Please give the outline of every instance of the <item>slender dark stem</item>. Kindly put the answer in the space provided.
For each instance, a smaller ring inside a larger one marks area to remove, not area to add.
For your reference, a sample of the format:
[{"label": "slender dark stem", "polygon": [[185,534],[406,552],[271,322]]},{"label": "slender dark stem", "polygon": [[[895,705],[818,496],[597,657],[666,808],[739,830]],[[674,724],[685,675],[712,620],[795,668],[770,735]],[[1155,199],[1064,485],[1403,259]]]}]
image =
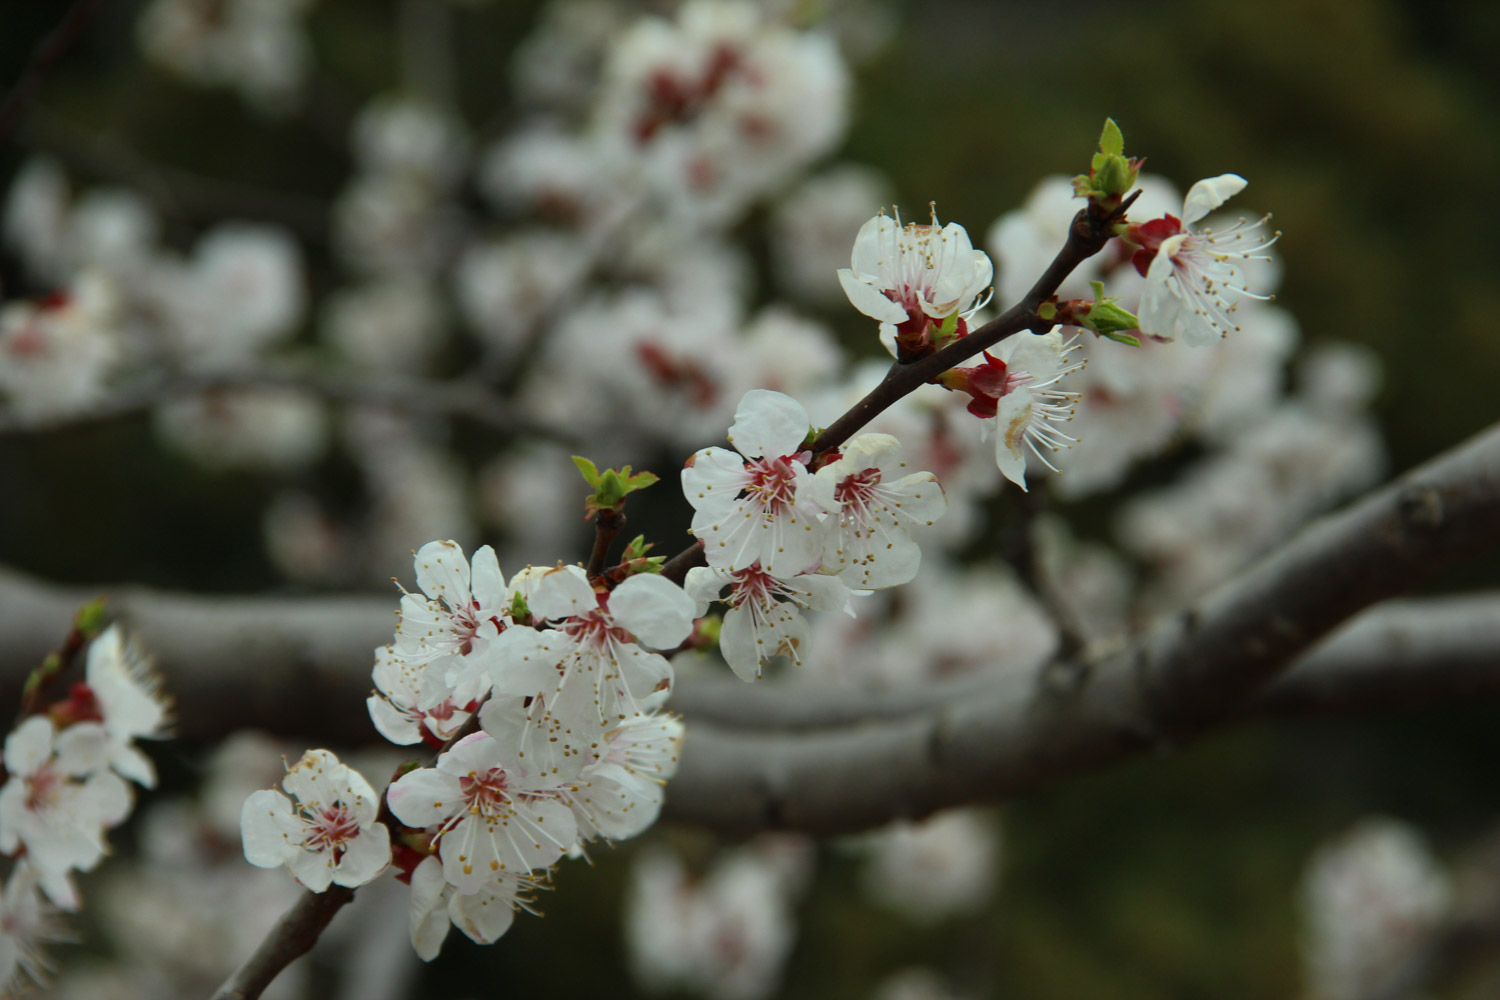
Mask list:
[{"label": "slender dark stem", "polygon": [[34,685],[28,681],[16,719],[17,723],[35,712],[48,688],[72,667],[87,643],[88,638],[75,622],[67,634],[61,647],[48,655],[40,669],[44,672]]},{"label": "slender dark stem", "polygon": [[43,39],[34,52],[30,63],[0,105],[0,144],[4,143],[15,129],[27,108],[34,99],[44,77],[71,48],[97,13],[103,0],[76,0],[52,32]]},{"label": "slender dark stem", "polygon": [[[339,909],[353,901],[355,889],[334,885],[322,893],[305,891],[279,921],[250,957],[224,982],[210,1000],[255,1000],[285,967],[310,951]],[[479,713],[477,708],[459,729],[434,755],[428,766],[463,739],[480,730]],[[387,793],[394,776],[381,795],[377,821],[391,829],[393,841],[400,823],[390,811]]]},{"label": "slender dark stem", "polygon": [[625,520],[623,513],[610,510],[599,510],[595,517],[595,540],[586,571],[590,578],[603,574],[609,549],[624,526]]},{"label": "slender dark stem", "polygon": [[304,892],[287,913],[283,915],[249,960],[232,973],[212,996],[211,1000],[251,1000],[260,996],[263,991],[286,966],[309,951],[339,910],[353,899],[355,889],[335,885],[321,893]]}]

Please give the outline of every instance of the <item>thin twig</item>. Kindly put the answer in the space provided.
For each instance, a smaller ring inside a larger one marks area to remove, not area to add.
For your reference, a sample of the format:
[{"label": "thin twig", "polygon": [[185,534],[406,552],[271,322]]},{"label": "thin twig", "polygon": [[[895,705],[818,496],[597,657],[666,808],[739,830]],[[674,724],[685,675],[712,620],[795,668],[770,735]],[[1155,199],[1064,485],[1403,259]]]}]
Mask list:
[{"label": "thin twig", "polygon": [[[825,427],[809,447],[816,455],[839,447],[884,410],[939,375],[1015,333],[1029,329],[1042,332],[1055,325],[1040,319],[1035,310],[1056,293],[1061,284],[1082,262],[1098,253],[1114,235],[1111,228],[1134,201],[1138,191],[1113,212],[1105,214],[1092,205],[1076,214],[1063,246],[1027,294],[1003,314],[925,358],[906,364],[894,363],[880,383],[834,422]],[[702,545],[695,542],[665,563],[661,575],[680,583],[689,569],[706,564]]]},{"label": "thin twig", "polygon": [[586,571],[587,575],[591,578],[602,575],[607,557],[610,548],[624,526],[625,520],[623,513],[610,510],[599,510],[595,516],[595,539]]},{"label": "thin twig", "polygon": [[322,893],[304,892],[288,912],[283,915],[248,960],[233,972],[212,996],[211,1000],[255,1000],[286,966],[309,951],[340,909],[354,898],[355,889],[334,885]]},{"label": "thin twig", "polygon": [[6,141],[14,130],[39,91],[43,78],[74,45],[97,13],[101,5],[101,0],[75,0],[58,25],[43,39],[34,52],[31,60],[0,106],[0,146]]},{"label": "thin twig", "polygon": [[115,390],[84,411],[31,418],[0,414],[0,438],[33,434],[105,422],[140,413],[166,401],[200,393],[265,388],[301,390],[326,399],[347,404],[389,408],[415,414],[465,419],[498,432],[566,443],[574,441],[569,433],[526,417],[477,381],[468,378],[445,381],[404,375],[384,374],[349,377],[305,366],[282,365],[217,372],[183,373],[145,378]]}]

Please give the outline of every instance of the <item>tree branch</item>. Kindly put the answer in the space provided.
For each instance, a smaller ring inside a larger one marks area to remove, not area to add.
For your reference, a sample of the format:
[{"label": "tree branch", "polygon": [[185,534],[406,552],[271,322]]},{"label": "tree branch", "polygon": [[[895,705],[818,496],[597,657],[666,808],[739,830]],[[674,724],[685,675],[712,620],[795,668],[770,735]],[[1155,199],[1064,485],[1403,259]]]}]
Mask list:
[{"label": "tree branch", "polygon": [[106,422],[139,413],[165,401],[204,392],[262,388],[299,389],[331,401],[395,409],[414,414],[463,419],[495,431],[553,441],[572,442],[570,435],[554,427],[532,421],[480,383],[469,379],[438,380],[395,374],[373,374],[350,378],[302,365],[286,364],[219,372],[181,373],[155,378],[145,378],[117,389],[84,411],[34,418],[0,414],[0,438],[39,433]]},{"label": "tree branch", "polygon": [[[691,716],[686,752],[668,799],[667,816],[726,830],[788,827],[823,833],[858,829],[956,804],[1000,797],[1104,765],[1254,711],[1287,713],[1375,708],[1410,702],[1414,691],[1461,693],[1500,688],[1500,621],[1495,596],[1402,604],[1379,610],[1314,652],[1256,703],[1259,692],[1340,621],[1366,605],[1408,589],[1446,565],[1480,553],[1500,537],[1500,430],[1499,426],[1342,511],[1310,526],[1278,552],[1182,614],[1169,618],[1134,640],[1094,648],[1064,668],[974,678],[909,693],[820,701],[816,692],[736,687],[739,711],[763,715],[728,727],[703,682],[682,681],[675,702]],[[110,607],[160,659],[179,701],[180,731],[190,738],[213,738],[231,726],[252,724],[353,742],[370,736],[364,713],[345,708],[368,691],[372,648],[389,641],[397,602],[391,597],[201,597],[125,587],[109,591]],[[79,605],[101,589],[54,587],[0,570],[0,660],[23,668],[43,657]],[[15,698],[19,676],[0,695]]]},{"label": "tree branch", "polygon": [[734,732],[704,724],[692,725],[664,815],[729,831],[782,828],[822,834],[848,832],[965,803],[1001,798],[1188,737],[1233,717],[1301,653],[1360,608],[1410,589],[1438,570],[1500,543],[1500,430],[1498,426],[1340,512],[1310,525],[1276,553],[1183,613],[1164,619],[1134,641],[1037,674],[1002,677],[964,698],[876,726],[851,726],[795,734]]},{"label": "tree branch", "polygon": [[322,893],[305,892],[292,907],[276,924],[249,959],[231,974],[213,995],[211,1000],[251,1000],[260,994],[288,964],[308,952],[339,910],[354,898],[354,889],[334,885]]}]

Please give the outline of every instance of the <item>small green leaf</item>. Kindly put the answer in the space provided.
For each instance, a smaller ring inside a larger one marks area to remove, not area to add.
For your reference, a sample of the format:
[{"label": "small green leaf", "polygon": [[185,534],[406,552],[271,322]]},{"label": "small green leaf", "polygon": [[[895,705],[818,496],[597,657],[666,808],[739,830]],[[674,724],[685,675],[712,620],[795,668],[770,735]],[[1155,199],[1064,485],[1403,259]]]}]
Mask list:
[{"label": "small green leaf", "polygon": [[1112,332],[1108,333],[1101,333],[1104,338],[1134,347],[1141,347],[1141,342],[1138,337],[1128,334],[1120,332]]},{"label": "small green leaf", "polygon": [[599,484],[599,475],[596,465],[590,459],[575,455],[572,460],[590,486],[597,488]]},{"label": "small green leaf", "polygon": [[1124,148],[1123,134],[1112,118],[1107,118],[1099,142],[1100,153],[1122,156]]}]

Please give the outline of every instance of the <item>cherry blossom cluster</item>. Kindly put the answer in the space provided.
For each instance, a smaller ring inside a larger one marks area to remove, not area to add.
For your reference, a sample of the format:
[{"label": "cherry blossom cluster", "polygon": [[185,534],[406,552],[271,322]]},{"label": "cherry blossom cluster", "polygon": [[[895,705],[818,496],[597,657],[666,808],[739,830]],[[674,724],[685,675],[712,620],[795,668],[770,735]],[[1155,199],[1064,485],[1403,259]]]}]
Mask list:
[{"label": "cherry blossom cluster", "polygon": [[682,473],[682,489],[695,511],[690,531],[701,542],[708,566],[690,569],[684,585],[703,615],[712,601],[726,605],[719,649],[736,674],[747,681],[760,677],[764,664],[781,655],[799,663],[809,630],[800,610],[847,610],[854,592],[888,588],[908,582],[917,574],[922,552],[911,533],[930,527],[946,509],[946,497],[932,472],[907,472],[897,439],[887,434],[862,434],[816,463],[807,445],[812,429],[805,409],[793,398],[770,390],[752,390],[743,397],[728,436],[736,451],[711,446],[692,455]]},{"label": "cherry blossom cluster", "polygon": [[23,718],[4,740],[4,784],[0,788],[0,852],[13,861],[0,904],[0,994],[9,995],[27,980],[41,982],[48,968],[42,946],[64,937],[57,914],[79,910],[83,904],[72,873],[91,871],[108,852],[106,833],[126,819],[134,802],[129,782],[149,788],[156,784],[155,767],[135,742],[166,736],[168,705],[159,690],[159,682],[139,648],[124,638],[118,626],[111,626],[89,643],[83,680],[73,682],[65,697]]},{"label": "cherry blossom cluster", "polygon": [[379,732],[398,745],[428,744],[442,749],[433,766],[409,769],[389,786],[386,817],[366,780],[324,750],[309,751],[283,779],[284,796],[272,790],[255,793],[244,806],[243,833],[247,859],[266,868],[284,865],[310,890],[365,884],[393,863],[411,886],[411,937],[420,956],[432,959],[452,925],[482,944],[498,939],[562,857],[580,852],[591,840],[633,837],[653,822],[661,805],[663,784],[675,770],[683,726],[660,709],[671,689],[674,671],[658,650],[678,647],[694,629],[693,603],[677,585],[648,571],[629,576],[610,589],[579,566],[527,567],[506,581],[491,547],[480,548],[470,561],[451,540],[425,545],[415,556],[418,593],[404,594],[395,641],[377,652],[370,712]]}]

